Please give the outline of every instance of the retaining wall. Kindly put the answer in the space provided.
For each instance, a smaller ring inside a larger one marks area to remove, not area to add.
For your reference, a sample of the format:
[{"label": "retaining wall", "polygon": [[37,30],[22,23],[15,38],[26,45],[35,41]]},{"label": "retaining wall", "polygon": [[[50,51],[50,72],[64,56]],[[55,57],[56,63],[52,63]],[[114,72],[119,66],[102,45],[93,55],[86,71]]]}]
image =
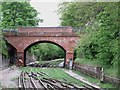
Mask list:
[{"label": "retaining wall", "polygon": [[[92,77],[96,78],[101,79],[101,72],[100,68],[102,67],[97,67],[96,65],[96,67],[84,65],[78,63],[74,63],[74,67],[72,67],[76,70],[80,70],[80,72],[81,72]],[[111,83],[116,85],[120,85],[120,79],[112,77],[107,75],[103,75],[104,79],[103,81],[106,82]]]}]

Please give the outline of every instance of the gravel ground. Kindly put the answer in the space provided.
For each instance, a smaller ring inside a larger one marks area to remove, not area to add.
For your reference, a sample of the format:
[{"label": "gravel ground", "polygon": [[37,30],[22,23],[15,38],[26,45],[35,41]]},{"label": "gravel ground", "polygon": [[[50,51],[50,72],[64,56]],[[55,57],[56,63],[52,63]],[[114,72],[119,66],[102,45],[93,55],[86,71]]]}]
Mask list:
[{"label": "gravel ground", "polygon": [[18,85],[18,79],[17,79],[20,73],[19,68],[15,66],[11,66],[11,67],[5,69],[1,71],[0,72],[0,82],[2,87],[5,88],[16,88]]}]

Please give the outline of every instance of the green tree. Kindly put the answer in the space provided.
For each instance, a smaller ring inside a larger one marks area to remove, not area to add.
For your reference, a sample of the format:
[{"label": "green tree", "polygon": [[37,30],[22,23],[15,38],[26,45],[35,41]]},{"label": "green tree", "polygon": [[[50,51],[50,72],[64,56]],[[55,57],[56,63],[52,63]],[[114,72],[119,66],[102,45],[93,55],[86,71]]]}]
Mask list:
[{"label": "green tree", "polygon": [[1,6],[1,2],[0,5],[0,54],[6,57],[8,57],[8,55],[6,43],[3,39],[2,30],[3,29],[2,26],[2,15]]},{"label": "green tree", "polygon": [[92,60],[97,60],[101,62],[101,65],[105,65],[117,68],[118,66],[118,39],[119,35],[118,24],[118,2],[110,3],[111,2],[107,3],[89,3],[73,2],[71,3],[65,3],[60,7],[61,19],[61,25],[66,26],[80,27],[78,28],[84,27],[83,29],[85,33],[86,34],[80,36],[82,37],[80,38],[77,50],[77,56],[79,57],[83,57]]},{"label": "green tree", "polygon": [[1,19],[0,26],[0,33],[2,37],[0,43],[2,46],[2,48],[0,50],[3,55],[8,56],[7,48],[5,40],[3,38],[2,34],[2,30],[6,29],[10,30],[8,29],[16,29],[21,26],[37,26],[40,20],[41,21],[43,20],[41,19],[40,19],[37,17],[39,13],[40,12],[38,12],[31,6],[29,1],[25,1],[27,2],[1,2],[0,5],[0,21]]},{"label": "green tree", "polygon": [[61,16],[60,21],[61,19],[61,25],[64,26],[80,27],[84,27],[85,25],[90,23],[92,20],[93,22],[93,20],[100,11],[102,11],[104,6],[100,6],[99,3],[95,3],[83,2],[85,3],[81,2],[67,2],[60,4],[59,11]]},{"label": "green tree", "polygon": [[52,60],[58,58],[64,58],[65,53],[64,52],[61,48],[53,44],[47,43],[40,43],[42,44],[37,44],[28,49],[29,52],[34,54],[37,58],[37,60],[44,60],[42,61],[47,60]]},{"label": "green tree", "polygon": [[38,25],[38,24],[41,19],[40,19],[37,17],[39,13],[32,7],[31,6],[29,2],[2,2],[2,15],[3,13],[2,18],[2,24],[3,28],[12,29],[17,28],[21,26],[34,26]]}]

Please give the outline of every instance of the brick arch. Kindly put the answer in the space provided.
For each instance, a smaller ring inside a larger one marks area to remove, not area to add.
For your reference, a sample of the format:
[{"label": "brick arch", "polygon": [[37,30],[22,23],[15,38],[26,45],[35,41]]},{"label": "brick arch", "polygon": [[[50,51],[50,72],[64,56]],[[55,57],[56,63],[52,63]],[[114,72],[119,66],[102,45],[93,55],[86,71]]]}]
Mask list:
[{"label": "brick arch", "polygon": [[32,46],[36,44],[43,43],[50,43],[55,45],[59,47],[65,51],[67,50],[63,45],[57,42],[55,42],[51,40],[39,40],[41,41],[37,41],[33,42],[25,47],[24,46],[24,51]]},{"label": "brick arch", "polygon": [[17,47],[16,47],[11,43],[7,42],[7,46],[9,47],[9,46],[13,48],[15,48],[13,49],[17,51]]},{"label": "brick arch", "polygon": [[[9,43],[14,46],[17,50],[17,53],[18,63],[16,64],[24,66],[24,50],[28,48],[29,46],[34,44],[38,42],[47,41],[55,44],[59,46],[65,50],[66,52],[66,60],[65,64],[68,65],[69,60],[72,59],[73,61],[74,53],[74,49],[76,45],[77,40],[79,40],[79,36],[77,35],[73,32],[71,27],[23,27],[19,28],[17,32],[7,32],[4,34],[5,38],[7,41]],[[22,62],[19,62],[20,61]]]},{"label": "brick arch", "polygon": [[26,66],[26,58],[25,54],[26,56],[26,51],[31,47],[37,44],[46,43],[54,44],[55,45],[59,47],[63,50],[65,54],[64,61],[66,61],[66,50],[63,46],[58,44],[58,43],[52,41],[46,40],[41,40],[43,41],[38,41],[31,44],[27,46],[24,50],[24,58],[25,62],[24,60],[24,66]]}]

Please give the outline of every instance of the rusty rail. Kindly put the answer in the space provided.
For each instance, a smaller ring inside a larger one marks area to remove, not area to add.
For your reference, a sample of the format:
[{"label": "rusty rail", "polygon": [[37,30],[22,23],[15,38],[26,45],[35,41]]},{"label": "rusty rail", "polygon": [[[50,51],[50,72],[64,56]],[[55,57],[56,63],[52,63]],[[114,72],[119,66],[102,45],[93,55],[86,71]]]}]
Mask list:
[{"label": "rusty rail", "polygon": [[100,90],[93,87],[88,85],[84,85],[83,87],[80,87],[76,85],[66,83],[59,80],[54,79],[50,78],[44,78],[40,79],[36,76],[41,76],[41,74],[30,72],[32,73],[25,72],[21,72],[21,73],[18,79],[18,88],[22,88],[22,89],[26,90],[30,88],[34,88],[32,89],[37,90],[41,89],[48,90],[54,90],[58,89],[63,90],[61,89],[68,90],[70,89],[79,90],[77,89],[82,90]]}]

